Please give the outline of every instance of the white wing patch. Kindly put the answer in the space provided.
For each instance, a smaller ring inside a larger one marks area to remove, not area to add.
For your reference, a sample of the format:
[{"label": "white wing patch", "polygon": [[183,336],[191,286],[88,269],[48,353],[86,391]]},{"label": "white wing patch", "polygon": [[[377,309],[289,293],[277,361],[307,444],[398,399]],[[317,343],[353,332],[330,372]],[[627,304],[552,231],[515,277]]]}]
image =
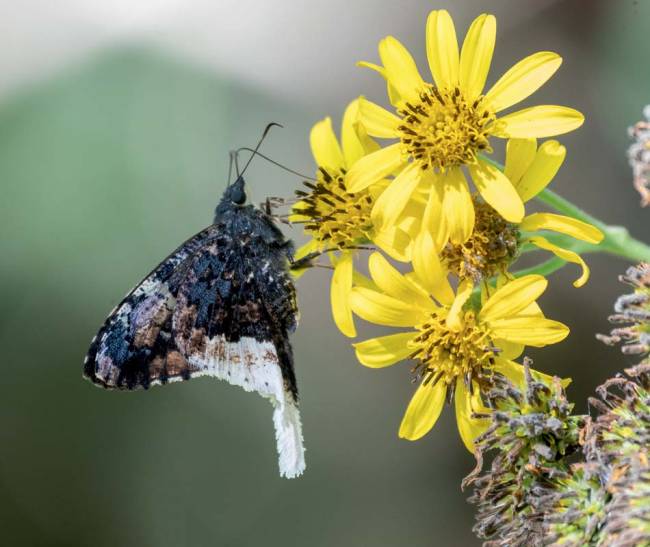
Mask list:
[{"label": "white wing patch", "polygon": [[186,358],[194,370],[190,377],[211,376],[241,387],[247,391],[254,391],[269,399],[274,408],[273,417],[281,477],[293,478],[300,476],[305,471],[304,448],[300,415],[298,405],[289,389],[285,385],[274,345],[269,342],[260,342],[250,337],[243,337],[237,342],[227,342],[222,335],[205,341],[205,351],[201,354],[191,354]]}]

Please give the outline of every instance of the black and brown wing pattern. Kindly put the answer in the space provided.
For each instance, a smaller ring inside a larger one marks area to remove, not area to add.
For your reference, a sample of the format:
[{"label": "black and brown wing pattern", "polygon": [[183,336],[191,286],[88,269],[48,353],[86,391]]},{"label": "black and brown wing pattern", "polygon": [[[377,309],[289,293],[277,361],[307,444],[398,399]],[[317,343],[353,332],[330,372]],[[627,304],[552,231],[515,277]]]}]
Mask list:
[{"label": "black and brown wing pattern", "polygon": [[188,362],[176,347],[172,333],[172,316],[176,302],[176,294],[194,254],[216,235],[215,227],[211,226],[191,238],[179,247],[135,287],[111,313],[93,340],[84,363],[84,376],[97,385],[109,389],[120,389],[131,390],[188,378],[191,372]]},{"label": "black and brown wing pattern", "polygon": [[196,254],[179,289],[172,324],[176,345],[189,363],[193,376],[206,375],[223,379],[248,391],[254,391],[270,399],[275,409],[274,417],[280,462],[281,474],[290,477],[299,475],[305,467],[300,420],[297,404],[297,391],[289,333],[295,329],[297,317],[295,291],[287,266],[288,247],[285,241],[272,238],[256,224],[260,219],[247,216],[238,218],[231,230],[223,230],[218,237]]},{"label": "black and brown wing pattern", "polygon": [[303,445],[292,352],[288,334],[296,328],[297,312],[294,287],[288,269],[292,248],[267,214],[249,205],[235,207],[222,200],[213,225],[184,243],[152,272],[116,307],[93,340],[84,365],[84,376],[104,388],[131,390],[199,376],[216,377],[270,399],[274,407],[274,420],[281,475],[289,477],[299,476],[305,468]]}]

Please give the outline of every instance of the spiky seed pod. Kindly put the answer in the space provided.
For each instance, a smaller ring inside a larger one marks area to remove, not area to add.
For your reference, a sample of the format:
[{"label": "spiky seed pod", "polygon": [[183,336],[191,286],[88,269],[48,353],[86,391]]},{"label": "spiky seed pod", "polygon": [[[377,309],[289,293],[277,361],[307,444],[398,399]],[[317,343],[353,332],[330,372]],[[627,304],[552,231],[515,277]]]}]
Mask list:
[{"label": "spiky seed pod", "polygon": [[609,335],[597,335],[597,338],[609,345],[613,345],[622,342],[621,351],[625,354],[641,354],[646,361],[650,352],[650,265],[645,262],[627,269],[626,274],[619,277],[621,281],[630,285],[634,288],[634,292],[620,296],[617,300],[614,307],[616,314],[609,317],[610,322],[623,326],[613,328]]},{"label": "spiky seed pod", "polygon": [[[590,398],[590,406],[599,412],[595,419],[571,414],[572,409],[558,378],[550,384],[534,379],[525,360],[525,386],[515,387],[498,374],[493,377],[487,403],[491,413],[480,416],[491,420],[491,426],[476,441],[477,467],[462,485],[474,485],[475,491],[469,500],[479,508],[474,532],[489,546],[539,546],[544,545],[616,547],[650,546],[650,358],[650,265],[642,264],[628,270],[621,280],[633,286],[634,293],[620,297],[615,304],[616,314],[610,320],[625,326],[614,329],[609,336],[599,336],[609,344],[623,342],[623,353],[643,355],[644,362],[607,381],[597,389],[598,397]],[[491,468],[484,470],[484,457],[492,456]]]},{"label": "spiky seed pod", "polygon": [[612,547],[650,545],[650,364],[643,364],[626,370],[627,377],[619,376],[609,380],[598,389],[599,399],[591,399],[590,403],[602,412],[587,430],[585,446],[585,454],[588,461],[598,466],[601,482],[610,496],[606,516],[601,533],[601,545]]},{"label": "spiky seed pod", "polygon": [[[565,457],[578,448],[579,436],[586,417],[571,415],[573,405],[569,403],[559,379],[555,378],[550,386],[534,379],[529,368],[529,361],[525,359],[526,385],[520,388],[514,386],[504,379],[495,376],[494,387],[488,396],[488,406],[492,408],[491,414],[492,424],[476,441],[477,468],[463,482],[463,486],[472,485],[475,491],[468,501],[478,506],[477,522],[473,530],[480,538],[488,540],[484,545],[501,546],[545,545],[544,509],[558,479],[570,479],[570,468]],[[482,471],[484,459],[490,453],[493,459],[489,469]]]},{"label": "spiky seed pod", "polygon": [[570,472],[564,477],[556,477],[549,486],[549,493],[544,499],[540,500],[539,508],[543,515],[544,527],[544,545],[560,545],[564,547],[579,547],[598,544],[599,531],[606,514],[606,505],[609,497],[606,491],[601,485],[596,466],[580,463],[571,466]]},{"label": "spiky seed pod", "polygon": [[641,194],[641,205],[646,206],[650,204],[650,104],[643,109],[644,120],[638,122],[633,126],[628,129],[630,137],[634,139],[633,144],[627,150],[628,159],[633,171],[635,189]]},{"label": "spiky seed pod", "polygon": [[650,469],[648,465],[647,454],[640,454],[630,458],[630,466],[624,469],[617,476],[613,476],[608,488],[611,494],[611,500],[607,507],[608,515],[601,535],[603,539],[599,546],[606,547],[650,546]]}]

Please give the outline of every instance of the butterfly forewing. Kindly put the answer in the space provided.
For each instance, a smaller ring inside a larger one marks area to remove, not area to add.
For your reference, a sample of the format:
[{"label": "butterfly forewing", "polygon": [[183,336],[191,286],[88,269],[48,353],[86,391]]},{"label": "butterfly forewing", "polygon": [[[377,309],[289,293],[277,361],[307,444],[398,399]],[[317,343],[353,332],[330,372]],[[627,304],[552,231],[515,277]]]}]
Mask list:
[{"label": "butterfly forewing", "polygon": [[184,243],[163,261],[133,289],[111,313],[93,340],[84,364],[84,376],[96,384],[109,389],[131,389],[144,388],[188,375],[189,371],[186,361],[175,346],[171,332],[171,320],[176,301],[176,293],[194,254],[216,235],[215,226],[210,226]]}]

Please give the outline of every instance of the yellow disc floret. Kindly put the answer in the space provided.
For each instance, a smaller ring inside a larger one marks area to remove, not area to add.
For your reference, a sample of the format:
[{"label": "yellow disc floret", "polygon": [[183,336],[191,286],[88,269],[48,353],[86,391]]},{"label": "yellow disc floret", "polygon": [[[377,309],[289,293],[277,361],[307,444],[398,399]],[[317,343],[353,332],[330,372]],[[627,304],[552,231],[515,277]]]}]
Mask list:
[{"label": "yellow disc floret", "polygon": [[500,273],[506,272],[509,265],[517,257],[519,233],[517,225],[506,221],[489,205],[474,197],[475,223],[472,233],[464,243],[460,244],[447,243],[441,253],[441,260],[448,270],[462,279],[471,279],[477,283]]},{"label": "yellow disc floret", "polygon": [[318,172],[316,182],[304,182],[310,192],[299,191],[295,192],[301,200],[294,208],[294,213],[301,218],[305,229],[316,241],[341,249],[347,248],[371,238],[372,226],[370,214],[375,201],[367,190],[352,194],[347,192],[344,182],[345,171],[329,172],[321,167]]},{"label": "yellow disc floret", "polygon": [[467,101],[459,87],[448,89],[441,89],[429,84],[424,91],[420,93],[420,101],[415,104],[408,103],[399,113],[402,118],[402,123],[398,128],[398,134],[408,153],[424,169],[432,168],[443,172],[448,168],[466,164],[474,164],[479,151],[491,152],[489,141],[489,133],[486,129],[495,119],[495,113],[485,108],[481,97],[471,102]]},{"label": "yellow disc floret", "polygon": [[476,379],[485,368],[493,364],[494,358],[498,351],[493,345],[490,336],[490,331],[483,325],[478,322],[474,312],[470,310],[464,312],[461,330],[451,330],[447,324],[445,314],[442,310],[433,313],[427,321],[415,327],[421,333],[410,343],[415,350],[410,357],[418,361],[414,369],[422,376],[425,383],[442,381],[448,386],[453,386],[458,378],[462,378],[469,386],[472,379]]}]

